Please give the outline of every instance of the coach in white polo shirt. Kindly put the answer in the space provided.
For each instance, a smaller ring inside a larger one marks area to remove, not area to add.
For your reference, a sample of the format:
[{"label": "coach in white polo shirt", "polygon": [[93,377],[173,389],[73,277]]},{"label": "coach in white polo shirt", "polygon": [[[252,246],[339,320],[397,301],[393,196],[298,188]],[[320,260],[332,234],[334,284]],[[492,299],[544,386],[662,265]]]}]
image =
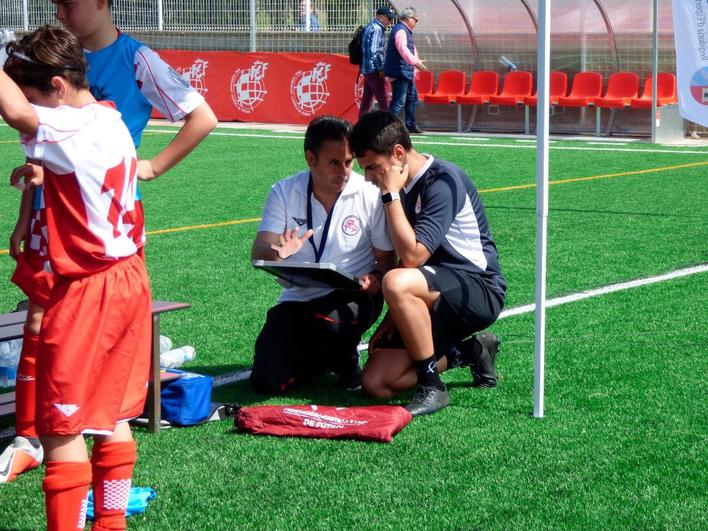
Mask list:
[{"label": "coach in white polo shirt", "polygon": [[293,386],[311,381],[331,371],[338,376],[337,384],[342,388],[355,389],[360,388],[361,376],[357,347],[363,334],[377,319],[382,309],[381,278],[393,265],[395,259],[378,188],[353,171],[353,157],[348,145],[351,123],[336,117],[323,115],[310,122],[305,135],[304,150],[309,170],[284,179],[273,186],[264,206],[262,221],[252,248],[252,259],[334,263],[343,270],[360,277],[365,283],[360,291],[307,288],[292,286],[283,288],[278,304],[268,311],[266,321],[256,342],[251,382],[255,390],[266,393],[284,392]]}]

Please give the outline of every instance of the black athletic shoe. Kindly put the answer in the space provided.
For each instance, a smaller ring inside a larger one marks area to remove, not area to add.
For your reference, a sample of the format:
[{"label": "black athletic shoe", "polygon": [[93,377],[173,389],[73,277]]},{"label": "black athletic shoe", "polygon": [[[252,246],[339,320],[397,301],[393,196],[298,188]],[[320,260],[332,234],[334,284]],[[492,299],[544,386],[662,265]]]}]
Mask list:
[{"label": "black athletic shoe", "polygon": [[418,385],[413,399],[405,408],[414,416],[431,414],[449,405],[449,397],[447,389],[443,384],[443,389],[433,386],[428,386]]},{"label": "black athletic shoe", "polygon": [[421,129],[416,125],[415,125],[411,127],[407,127],[408,132],[414,134],[424,134],[424,131]]},{"label": "black athletic shoe", "polygon": [[336,387],[349,391],[355,391],[361,389],[361,383],[362,379],[361,374],[361,368],[357,365],[353,370],[348,373],[337,374],[337,378]]},{"label": "black athletic shoe", "polygon": [[472,375],[474,387],[485,388],[493,388],[497,386],[497,374],[495,368],[495,361],[496,355],[499,351],[500,342],[498,338],[495,334],[488,332],[482,332],[465,341],[475,341],[477,344],[474,350],[476,354],[470,368]]}]

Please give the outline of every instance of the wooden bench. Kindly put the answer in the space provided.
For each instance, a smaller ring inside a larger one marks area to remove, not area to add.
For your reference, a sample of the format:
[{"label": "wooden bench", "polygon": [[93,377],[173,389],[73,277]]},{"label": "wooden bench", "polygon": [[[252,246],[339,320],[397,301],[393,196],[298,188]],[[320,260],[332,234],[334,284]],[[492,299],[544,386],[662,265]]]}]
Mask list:
[{"label": "wooden bench", "polygon": [[[160,429],[161,406],[160,397],[160,381],[170,376],[161,376],[159,362],[160,315],[167,312],[189,308],[191,304],[156,300],[152,304],[152,343],[151,348],[152,358],[147,399],[148,429],[150,433],[159,433]],[[0,315],[0,341],[6,341],[23,337],[23,329],[27,311],[22,311]],[[15,413],[15,392],[0,394],[0,416],[8,415]]]}]

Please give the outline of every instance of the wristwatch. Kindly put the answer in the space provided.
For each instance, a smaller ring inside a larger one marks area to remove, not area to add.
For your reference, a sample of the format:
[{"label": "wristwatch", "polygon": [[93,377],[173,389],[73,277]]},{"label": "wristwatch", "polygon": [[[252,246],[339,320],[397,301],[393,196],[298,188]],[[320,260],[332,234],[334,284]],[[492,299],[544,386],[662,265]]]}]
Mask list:
[{"label": "wristwatch", "polygon": [[381,195],[382,204],[386,205],[396,200],[400,200],[400,196],[398,192],[386,192]]}]

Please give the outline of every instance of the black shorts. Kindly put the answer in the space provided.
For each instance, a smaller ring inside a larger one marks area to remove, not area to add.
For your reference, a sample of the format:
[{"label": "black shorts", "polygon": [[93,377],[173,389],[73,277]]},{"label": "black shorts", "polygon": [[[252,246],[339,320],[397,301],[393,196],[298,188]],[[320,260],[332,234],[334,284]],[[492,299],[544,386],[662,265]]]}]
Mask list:
[{"label": "black shorts", "polygon": [[306,383],[321,376],[330,370],[338,374],[348,374],[359,360],[357,347],[362,336],[379,317],[384,302],[380,294],[374,297],[363,291],[336,290],[323,297],[306,302],[282,302],[268,310],[265,323],[256,341],[254,361],[250,380],[255,390],[267,393],[278,393],[298,384]]},{"label": "black shorts", "polygon": [[[418,268],[426,279],[430,291],[439,291],[441,295],[431,308],[431,320],[435,354],[438,359],[445,355],[453,346],[474,333],[485,329],[495,322],[502,310],[502,303],[480,275],[440,266],[423,266]],[[405,348],[401,339],[396,332],[392,338],[378,342],[375,348],[388,347]]]}]

